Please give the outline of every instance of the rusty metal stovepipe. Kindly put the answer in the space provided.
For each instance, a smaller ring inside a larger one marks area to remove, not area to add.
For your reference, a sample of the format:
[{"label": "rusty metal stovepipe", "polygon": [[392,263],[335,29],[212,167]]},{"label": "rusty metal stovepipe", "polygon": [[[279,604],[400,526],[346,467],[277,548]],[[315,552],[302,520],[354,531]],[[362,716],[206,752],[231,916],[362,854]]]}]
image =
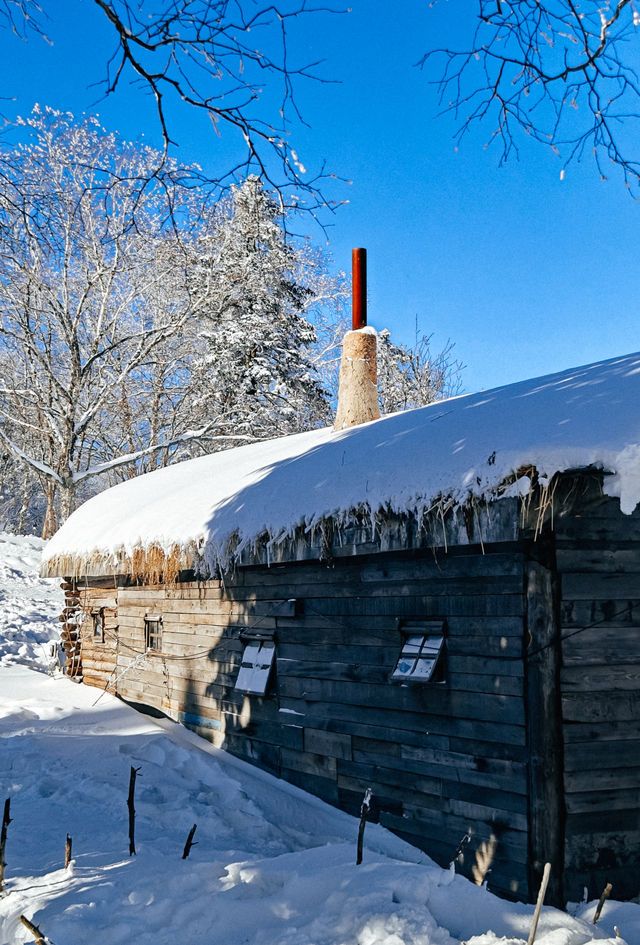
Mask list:
[{"label": "rusty metal stovepipe", "polygon": [[357,330],[363,328],[367,325],[367,251],[363,248],[353,248],[352,253],[352,329]]}]

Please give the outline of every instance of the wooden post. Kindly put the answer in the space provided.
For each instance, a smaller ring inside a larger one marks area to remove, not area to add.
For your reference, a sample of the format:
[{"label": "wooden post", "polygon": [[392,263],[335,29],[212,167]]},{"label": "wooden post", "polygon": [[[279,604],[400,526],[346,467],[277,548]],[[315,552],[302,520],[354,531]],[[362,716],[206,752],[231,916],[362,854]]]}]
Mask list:
[{"label": "wooden post", "polygon": [[137,774],[140,769],[131,766],[130,773],[129,791],[128,796],[127,805],[129,813],[129,855],[136,855],[135,844],[135,816],[134,799],[135,785]]},{"label": "wooden post", "polygon": [[182,859],[186,859],[190,852],[192,846],[198,844],[193,839],[198,824],[194,824],[189,833],[183,852]]},{"label": "wooden post", "polygon": [[68,833],[66,836],[65,849],[65,868],[68,868],[70,864],[72,855],[72,838]]},{"label": "wooden post", "polygon": [[369,812],[372,798],[372,789],[367,787],[363,800],[361,808],[361,815],[357,843],[357,854],[356,865],[360,865],[362,862],[363,846],[363,838],[367,816]]},{"label": "wooden post", "polygon": [[547,888],[551,869],[551,864],[547,862],[544,867],[543,875],[539,891],[531,929],[527,945],[533,945],[536,933],[540,914]]},{"label": "wooden post", "polygon": [[466,846],[469,842],[471,838],[467,832],[461,840],[457,848],[451,861],[450,866],[452,866],[459,858],[463,853]]},{"label": "wooden post", "polygon": [[540,885],[544,865],[550,861],[552,870],[548,896],[550,904],[562,908],[564,900],[562,886],[564,863],[564,824],[562,750],[562,715],[560,701],[560,679],[559,636],[556,619],[556,588],[552,571],[534,561],[527,563],[525,574],[527,617],[527,644],[531,655],[525,654],[525,689],[527,738],[529,754],[528,774],[529,806],[529,843],[528,878],[529,894],[531,898]]},{"label": "wooden post", "polygon": [[598,922],[605,902],[608,898],[610,894],[612,889],[612,883],[607,883],[600,897],[593,920],[594,925]]},{"label": "wooden post", "polygon": [[22,923],[35,938],[36,945],[46,945],[45,939],[39,928],[27,919],[24,915],[20,915],[19,919]]},{"label": "wooden post", "polygon": [[0,893],[3,889],[5,869],[6,865],[5,858],[5,851],[8,827],[11,822],[10,813],[10,797],[5,800],[1,831],[0,832]]}]

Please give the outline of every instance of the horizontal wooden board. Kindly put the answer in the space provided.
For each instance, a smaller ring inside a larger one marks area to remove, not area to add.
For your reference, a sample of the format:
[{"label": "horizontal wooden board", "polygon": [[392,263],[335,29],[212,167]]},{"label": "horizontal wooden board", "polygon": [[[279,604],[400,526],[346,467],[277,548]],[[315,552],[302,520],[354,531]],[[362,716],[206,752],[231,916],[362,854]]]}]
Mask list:
[{"label": "horizontal wooden board", "polygon": [[[599,692],[608,693],[614,690],[628,690],[637,691],[640,687],[640,661],[636,664],[613,664],[607,661],[605,665],[564,666],[561,671],[561,684],[563,691],[567,693],[580,692],[594,693]],[[601,658],[607,656],[603,651]]]},{"label": "horizontal wooden board", "polygon": [[[350,577],[346,569],[339,567],[334,572],[335,578],[331,585],[317,582],[303,583],[300,578],[294,583],[283,585],[278,588],[283,600],[302,598],[315,604],[315,599],[352,599],[368,600],[382,598],[400,598],[416,596],[427,596],[435,598],[463,595],[467,597],[490,594],[495,595],[523,595],[523,582],[521,574],[495,576],[491,574],[474,577],[462,575],[451,579],[443,574],[432,579],[419,578],[415,580],[400,578],[393,581],[375,581],[363,582],[357,574]],[[226,587],[225,600],[247,604],[263,599],[259,589],[240,587]],[[166,607],[172,602],[166,600]]]},{"label": "horizontal wooden board", "polygon": [[563,727],[563,736],[565,744],[584,743],[596,743],[594,751],[603,743],[609,742],[613,743],[640,738],[640,719],[624,719],[620,721],[608,721],[604,725],[600,720],[588,721],[565,721]]},{"label": "horizontal wooden board", "polygon": [[638,596],[638,574],[602,573],[598,572],[590,573],[569,573],[562,574],[562,597],[564,601],[575,600],[600,600],[623,601]]},{"label": "horizontal wooden board", "polygon": [[[436,793],[425,793],[416,789],[412,784],[406,783],[400,786],[376,780],[367,766],[354,766],[347,762],[338,761],[338,785],[343,788],[358,793],[361,798],[368,786],[373,786],[377,804],[382,808],[397,802],[407,810],[407,806],[450,813],[456,816],[486,823],[496,823],[503,827],[523,831],[527,829],[527,816],[515,811],[498,809],[482,802],[481,790],[478,795],[478,803],[441,796]],[[423,778],[422,784],[427,786],[431,783]]]},{"label": "horizontal wooden board", "polygon": [[278,775],[281,767],[280,755],[282,750],[275,746],[257,740],[231,734],[227,732],[224,737],[223,743],[224,749],[263,769]]},{"label": "horizontal wooden board", "polygon": [[[395,659],[389,666],[376,666],[339,662],[313,662],[309,660],[299,660],[277,659],[277,671],[280,679],[289,676],[301,679],[323,679],[339,681],[397,685],[391,677],[399,652]],[[476,692],[514,696],[522,696],[523,689],[522,680],[517,677],[473,674],[453,673],[448,663],[447,681],[450,688],[463,692]],[[335,655],[338,660],[341,654],[337,649]]]},{"label": "horizontal wooden board", "polygon": [[282,748],[281,753],[281,762],[284,767],[291,770],[297,770],[315,776],[327,778],[336,778],[337,774],[337,761],[336,757],[326,756],[322,753],[302,752]]},{"label": "horizontal wooden board", "polygon": [[304,750],[309,753],[320,754],[330,757],[352,760],[352,737],[348,734],[331,733],[321,729],[308,728],[300,729],[304,734]]},{"label": "horizontal wooden board", "polygon": [[443,781],[450,780],[478,787],[509,791],[522,795],[527,794],[527,778],[524,766],[515,766],[496,772],[495,762],[484,770],[477,764],[477,760],[462,756],[465,763],[459,764],[454,760],[457,756],[452,753],[438,752],[438,762],[426,760],[420,749],[416,750],[418,756],[412,756],[408,749],[395,758],[381,751],[372,751],[354,747],[353,754],[353,762],[384,767],[390,767],[399,772],[407,772],[409,777],[413,774],[423,775]]},{"label": "horizontal wooden board", "polygon": [[589,769],[581,771],[565,771],[564,781],[566,794],[597,792],[608,790],[635,788],[640,793],[640,753],[631,761],[635,761],[635,766],[626,767],[622,761],[612,769]]},{"label": "horizontal wooden board", "polygon": [[[590,791],[565,794],[566,809],[568,814],[596,812],[607,812],[615,810],[634,811],[637,820],[638,789],[637,785],[631,789],[601,789],[597,791]],[[636,823],[633,819],[630,823]]]},{"label": "horizontal wooden board", "polygon": [[281,698],[347,704],[399,711],[405,710],[433,715],[446,715],[456,718],[503,722],[514,725],[524,725],[524,708],[522,700],[515,696],[452,691],[442,683],[406,686],[388,684],[386,686],[362,683],[281,676],[278,680],[278,687]]},{"label": "horizontal wooden board", "polygon": [[[403,555],[382,553],[366,558],[359,556],[357,560],[340,560],[339,569],[351,580],[359,580],[365,583],[379,583],[400,578],[416,580],[510,575],[516,575],[522,572],[523,555],[502,553],[476,554],[466,548],[461,554],[453,550],[447,554],[440,554],[434,550],[421,555],[413,553]],[[226,588],[247,587],[261,588],[294,583],[335,583],[336,568],[321,564],[304,563],[276,565],[269,568],[259,567],[239,568],[225,583]]]},{"label": "horizontal wooden board", "polygon": [[640,826],[626,830],[606,832],[598,831],[590,832],[586,835],[569,836],[565,844],[565,855],[568,867],[582,869],[591,868],[597,865],[598,858],[601,850],[605,849],[614,856],[620,865],[626,865],[635,871],[637,860],[637,852],[640,847]]},{"label": "horizontal wooden board", "polygon": [[640,599],[635,597],[620,599],[577,599],[569,600],[564,598],[561,603],[560,623],[563,630],[563,636],[565,630],[580,629],[583,633],[592,628],[621,627],[627,626],[636,628],[640,627]]},{"label": "horizontal wooden board", "polygon": [[302,753],[307,752],[312,754],[312,749],[307,747],[305,740],[306,732],[300,727],[280,725],[276,722],[271,722],[253,718],[245,724],[237,728],[227,722],[225,729],[227,733],[250,738],[251,739]]},{"label": "horizontal wooden board", "polygon": [[424,594],[412,596],[321,598],[305,602],[305,615],[312,614],[323,616],[393,616],[398,618],[455,616],[476,617],[499,617],[522,616],[524,609],[524,598],[522,594],[483,594],[468,596],[461,594],[438,597]]},{"label": "horizontal wooden board", "polygon": [[581,742],[564,744],[564,764],[565,772],[594,772],[602,769],[615,771],[640,765],[640,739],[618,739],[609,741],[602,740],[594,745],[591,740]]},{"label": "horizontal wooden board", "polygon": [[597,722],[601,723],[616,722],[627,723],[631,720],[640,721],[640,691],[613,691],[605,693],[600,693],[597,699],[591,693],[562,693],[562,710],[564,722]]},{"label": "horizontal wooden board", "polygon": [[593,627],[577,632],[567,628],[563,629],[562,660],[565,667],[580,667],[601,666],[605,663],[620,664],[637,664],[640,660],[640,628],[630,625],[619,627],[607,627],[601,626]]},{"label": "horizontal wooden board", "polygon": [[306,772],[293,769],[289,769],[285,766],[281,764],[280,777],[288,782],[302,789],[311,793],[325,801],[336,806],[344,806],[340,804],[339,788],[335,778],[323,777],[316,775],[311,775]]},{"label": "horizontal wooden board", "polygon": [[[400,652],[402,643],[400,635],[394,640],[393,645],[329,645],[316,643],[313,639],[308,643],[281,643],[281,633],[277,632],[278,644],[277,653],[279,658],[289,660],[309,661],[313,663],[331,663],[337,660],[343,663],[365,666],[384,666],[389,671],[394,667]],[[448,639],[447,646],[447,667],[451,673],[468,673],[493,676],[494,675],[522,676],[525,672],[522,663],[518,660],[502,660],[481,655],[466,655],[458,653],[460,637]]]},{"label": "horizontal wooden board", "polygon": [[[498,839],[489,826],[439,812],[429,812],[442,819],[439,825],[426,820],[414,818],[405,813],[401,815],[380,811],[379,823],[396,833],[401,834],[414,845],[424,849],[432,843],[438,843],[445,863],[449,862],[454,854],[459,840],[467,833],[471,835],[471,840],[457,866],[457,872],[461,872],[463,868],[472,874],[474,864],[480,871],[483,865],[489,865],[515,863],[526,865],[528,861],[528,853],[526,835],[511,831],[504,831]],[[517,842],[506,838],[517,837]]]},{"label": "horizontal wooden board", "polygon": [[447,810],[447,800],[441,796],[440,780],[416,777],[411,779],[395,777],[391,769],[377,769],[373,766],[365,765],[339,760],[337,782],[339,787],[356,793],[361,799],[368,788],[372,789],[377,807],[383,808],[397,804],[399,809],[405,802],[441,811]]},{"label": "horizontal wooden board", "polygon": [[637,819],[637,806],[635,802],[632,807],[627,809],[612,809],[574,813],[567,817],[565,832],[566,838],[579,837],[589,837],[596,833],[612,833],[617,834],[636,829]]},{"label": "horizontal wooden board", "polygon": [[331,702],[308,702],[303,699],[291,699],[280,695],[280,708],[292,710],[298,713],[298,718],[304,719],[303,724],[311,724],[314,728],[335,720],[336,725],[347,722],[380,727],[385,726],[396,732],[415,732],[428,741],[433,736],[455,736],[467,739],[511,745],[524,745],[526,741],[524,726],[506,723],[456,717],[450,714],[440,715],[404,710],[388,709]]},{"label": "horizontal wooden board", "polygon": [[608,519],[594,516],[590,515],[574,519],[570,527],[556,523],[556,529],[557,541],[565,547],[573,547],[589,543],[593,546],[598,546],[603,548],[622,547],[637,548],[637,544],[640,540],[640,522],[629,517],[628,521],[623,521],[623,517]]},{"label": "horizontal wooden board", "polygon": [[633,548],[608,548],[600,546],[596,548],[585,548],[581,546],[568,548],[558,547],[556,551],[556,562],[558,569],[561,573],[577,572],[581,574],[592,573],[631,573],[640,576],[640,553],[637,547]]},{"label": "horizontal wooden board", "polygon": [[314,728],[339,734],[345,734],[362,738],[366,741],[379,740],[388,746],[394,743],[422,746],[427,742],[432,746],[444,750],[448,749],[450,740],[448,735],[425,734],[424,729],[412,731],[395,729],[383,724],[367,724],[361,720],[353,721],[323,717],[315,715],[312,720],[304,715],[300,716],[297,712],[290,714],[289,710],[281,707],[280,712],[283,720],[290,719],[295,724],[296,720],[302,725],[305,718]]}]

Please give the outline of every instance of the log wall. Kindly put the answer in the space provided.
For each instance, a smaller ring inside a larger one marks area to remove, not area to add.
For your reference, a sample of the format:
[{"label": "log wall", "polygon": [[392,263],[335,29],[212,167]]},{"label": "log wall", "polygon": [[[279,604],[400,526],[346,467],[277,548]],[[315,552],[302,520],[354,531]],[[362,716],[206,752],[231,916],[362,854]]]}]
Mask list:
[{"label": "log wall", "polygon": [[[103,578],[96,587],[78,584],[80,607],[78,632],[81,644],[81,669],[83,680],[86,684],[117,693],[116,668],[118,633],[117,598],[117,581]],[[94,637],[93,613],[97,613],[102,617],[103,629],[102,640]]]}]

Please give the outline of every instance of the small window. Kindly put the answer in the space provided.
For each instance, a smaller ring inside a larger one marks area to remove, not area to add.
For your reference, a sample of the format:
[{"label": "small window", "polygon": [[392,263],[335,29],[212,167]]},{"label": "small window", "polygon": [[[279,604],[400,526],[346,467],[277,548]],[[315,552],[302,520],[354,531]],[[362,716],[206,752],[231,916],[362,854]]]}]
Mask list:
[{"label": "small window", "polygon": [[444,658],[445,625],[443,621],[416,622],[407,620],[399,626],[404,638],[400,656],[391,677],[395,681],[420,683],[444,681]]},{"label": "small window", "polygon": [[241,665],[235,685],[237,691],[264,696],[266,692],[275,656],[275,641],[273,635],[267,634],[251,637],[247,634],[241,634],[240,638],[245,644]]},{"label": "small window", "polygon": [[104,608],[91,610],[92,628],[92,637],[94,642],[99,643],[104,642],[105,621],[104,618]]},{"label": "small window", "polygon": [[148,615],[145,618],[145,646],[147,650],[157,651],[161,651],[162,647],[162,616]]}]

